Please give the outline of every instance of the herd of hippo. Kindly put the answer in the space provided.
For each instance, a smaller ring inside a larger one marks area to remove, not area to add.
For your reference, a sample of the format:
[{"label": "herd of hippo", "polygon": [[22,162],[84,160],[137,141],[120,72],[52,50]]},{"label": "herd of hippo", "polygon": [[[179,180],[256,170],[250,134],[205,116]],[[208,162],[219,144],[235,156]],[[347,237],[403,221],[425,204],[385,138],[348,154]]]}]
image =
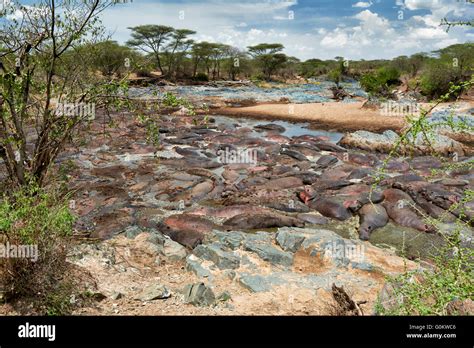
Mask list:
[{"label": "herd of hippo", "polygon": [[[474,188],[474,174],[470,168],[452,169],[445,167],[444,160],[429,155],[410,158],[389,158],[383,154],[343,148],[325,136],[309,135],[286,136],[284,127],[274,123],[249,126],[239,123],[221,122],[219,117],[212,118],[207,124],[196,125],[189,118],[168,116],[160,120],[161,148],[157,153],[160,166],[165,169],[147,191],[167,212],[155,227],[175,241],[191,249],[202,243],[208,233],[214,230],[229,231],[251,231],[287,227],[298,227],[329,224],[332,220],[345,221],[359,215],[359,235],[361,240],[368,240],[374,230],[381,228],[391,221],[397,225],[428,233],[436,233],[437,229],[430,217],[449,225],[459,218],[469,225],[474,215],[474,201],[465,194]],[[468,162],[470,158],[459,158],[460,162]],[[222,152],[231,156],[221,157]]]}]

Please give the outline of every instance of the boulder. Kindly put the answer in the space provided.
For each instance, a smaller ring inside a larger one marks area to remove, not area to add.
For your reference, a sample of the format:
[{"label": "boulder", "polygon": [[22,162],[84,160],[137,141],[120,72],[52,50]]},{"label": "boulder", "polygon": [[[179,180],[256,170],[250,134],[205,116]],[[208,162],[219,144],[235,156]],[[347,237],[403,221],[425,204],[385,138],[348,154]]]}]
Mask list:
[{"label": "boulder", "polygon": [[204,283],[198,283],[192,284],[186,286],[184,290],[185,302],[192,304],[196,306],[211,306],[216,302],[216,298],[214,293],[211,288],[207,287]]}]

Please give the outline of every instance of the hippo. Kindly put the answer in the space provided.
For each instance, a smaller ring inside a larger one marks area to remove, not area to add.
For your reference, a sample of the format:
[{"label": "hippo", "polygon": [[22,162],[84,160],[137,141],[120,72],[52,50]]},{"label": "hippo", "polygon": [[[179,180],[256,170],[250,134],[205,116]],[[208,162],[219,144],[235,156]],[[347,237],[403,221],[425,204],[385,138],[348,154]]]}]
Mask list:
[{"label": "hippo", "polygon": [[319,168],[326,168],[338,162],[339,161],[337,157],[329,155],[326,155],[319,158],[316,163]]},{"label": "hippo", "polygon": [[308,158],[304,155],[297,151],[284,148],[281,150],[281,154],[288,156],[299,161],[308,161]]},{"label": "hippo", "polygon": [[325,225],[329,223],[329,219],[325,217],[320,215],[303,213],[297,215],[297,218],[309,224],[320,225]]},{"label": "hippo", "polygon": [[360,221],[359,234],[360,239],[365,241],[369,240],[371,233],[376,229],[384,227],[388,223],[389,219],[386,209],[382,205],[378,204],[372,204],[370,203],[365,205],[360,209],[358,213],[360,217]]},{"label": "hippo", "polygon": [[400,225],[406,227],[412,228],[424,232],[434,232],[434,228],[424,222],[422,218],[415,213],[410,206],[414,206],[415,204],[411,197],[406,193],[398,189],[388,189],[383,192],[385,199],[382,204],[386,210],[390,218]]},{"label": "hippo", "polygon": [[218,218],[224,218],[229,219],[234,217],[238,215],[247,214],[269,214],[273,212],[269,209],[250,205],[235,205],[233,206],[227,206],[218,208],[203,206],[193,210],[187,213],[191,215],[202,216],[210,216]]},{"label": "hippo", "polygon": [[296,218],[291,217],[284,215],[273,213],[268,214],[244,214],[238,215],[228,220],[224,224],[224,228],[229,231],[242,229],[243,230],[263,229],[267,228],[294,227],[304,227],[304,222]]},{"label": "hippo", "polygon": [[342,221],[348,220],[352,215],[349,209],[345,205],[343,201],[341,201],[335,197],[328,198],[324,197],[320,197],[319,198],[319,194],[307,203],[310,208],[315,210],[324,216]]},{"label": "hippo", "polygon": [[258,125],[254,127],[257,131],[271,131],[276,132],[283,133],[287,130],[284,127],[276,124],[265,124],[261,125]]},{"label": "hippo", "polygon": [[219,230],[221,227],[201,217],[188,214],[180,214],[178,215],[174,215],[167,218],[157,225],[158,228],[161,232],[180,244],[191,249],[202,243],[205,235],[216,229]]}]

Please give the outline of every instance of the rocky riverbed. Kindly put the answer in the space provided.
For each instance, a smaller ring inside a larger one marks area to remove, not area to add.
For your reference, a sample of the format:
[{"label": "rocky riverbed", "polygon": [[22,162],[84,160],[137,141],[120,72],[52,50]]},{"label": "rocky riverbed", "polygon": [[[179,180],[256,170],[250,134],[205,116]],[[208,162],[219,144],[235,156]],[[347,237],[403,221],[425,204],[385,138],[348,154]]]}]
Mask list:
[{"label": "rocky riverbed", "polygon": [[[96,280],[98,291],[106,297],[97,307],[80,310],[82,314],[331,314],[334,306],[331,295],[332,284],[341,285],[358,301],[367,301],[363,308],[365,314],[373,314],[378,297],[385,284],[385,277],[429,265],[429,259],[443,243],[443,239],[424,218],[431,216],[445,221],[438,228],[449,234],[460,208],[447,212],[451,206],[460,202],[464,192],[474,186],[473,171],[445,169],[440,158],[425,156],[388,159],[384,180],[374,188],[376,173],[386,158],[385,154],[340,146],[343,134],[310,130],[303,124],[233,119],[216,116],[205,121],[200,117],[162,116],[159,121],[160,144],[158,149],[147,144],[145,128],[128,113],[114,115],[115,127],[106,127],[107,119],[99,116],[81,138],[80,149],[70,146],[58,161],[67,172],[71,188],[76,192],[70,205],[77,215],[76,234],[87,241],[76,246],[69,260],[89,271]],[[463,243],[472,246],[472,228],[464,228]],[[473,202],[464,203],[466,218],[472,218]],[[456,159],[460,162],[473,160],[463,154]],[[420,262],[412,262],[400,257],[400,253]]]}]

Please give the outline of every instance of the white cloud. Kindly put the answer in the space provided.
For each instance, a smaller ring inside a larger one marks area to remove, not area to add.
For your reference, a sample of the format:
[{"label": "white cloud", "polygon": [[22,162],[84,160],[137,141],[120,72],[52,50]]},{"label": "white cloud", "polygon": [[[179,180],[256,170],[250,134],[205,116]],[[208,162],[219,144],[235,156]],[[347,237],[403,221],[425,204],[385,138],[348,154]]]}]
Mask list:
[{"label": "white cloud", "polygon": [[418,39],[425,40],[433,40],[444,39],[449,37],[448,33],[444,30],[442,28],[438,27],[439,28],[419,28],[415,29],[411,32],[409,37],[414,40]]},{"label": "white cloud", "polygon": [[331,48],[341,48],[345,46],[347,44],[348,40],[348,36],[346,32],[342,31],[338,28],[331,33],[327,35],[322,39],[320,43],[322,47]]},{"label": "white cloud", "polygon": [[360,1],[355,4],[351,6],[353,7],[358,8],[367,8],[371,7],[373,3],[372,2],[368,2]]},{"label": "white cloud", "polygon": [[[464,42],[472,38],[466,28],[454,28],[448,34],[439,26],[441,19],[448,13],[458,13],[467,9],[453,0],[424,1],[418,0],[398,0],[398,4],[405,6],[406,11],[422,7],[430,13],[422,15],[416,13],[411,19],[407,12],[404,21],[391,21],[380,14],[363,7],[353,7],[360,10],[351,18],[334,18],[313,16],[308,20],[306,30],[302,29],[301,24],[304,20],[304,13],[300,15],[296,12],[296,21],[278,21],[274,18],[288,18],[289,12],[298,1],[266,0],[202,0],[183,3],[160,0],[134,0],[133,3],[117,6],[105,12],[103,21],[107,28],[115,32],[114,39],[123,42],[130,38],[130,32],[127,27],[145,24],[160,24],[195,30],[197,33],[193,38],[198,41],[220,42],[242,48],[264,42],[281,43],[285,46],[285,53],[302,59],[319,58],[326,59],[344,55],[347,59],[361,59],[390,58],[401,55],[408,55],[418,52],[426,52],[438,49],[453,42]],[[185,20],[179,20],[179,12],[184,10]],[[375,3],[375,1],[366,0],[359,2]],[[352,1],[357,6],[357,0]],[[318,23],[316,28],[313,23]]]}]

